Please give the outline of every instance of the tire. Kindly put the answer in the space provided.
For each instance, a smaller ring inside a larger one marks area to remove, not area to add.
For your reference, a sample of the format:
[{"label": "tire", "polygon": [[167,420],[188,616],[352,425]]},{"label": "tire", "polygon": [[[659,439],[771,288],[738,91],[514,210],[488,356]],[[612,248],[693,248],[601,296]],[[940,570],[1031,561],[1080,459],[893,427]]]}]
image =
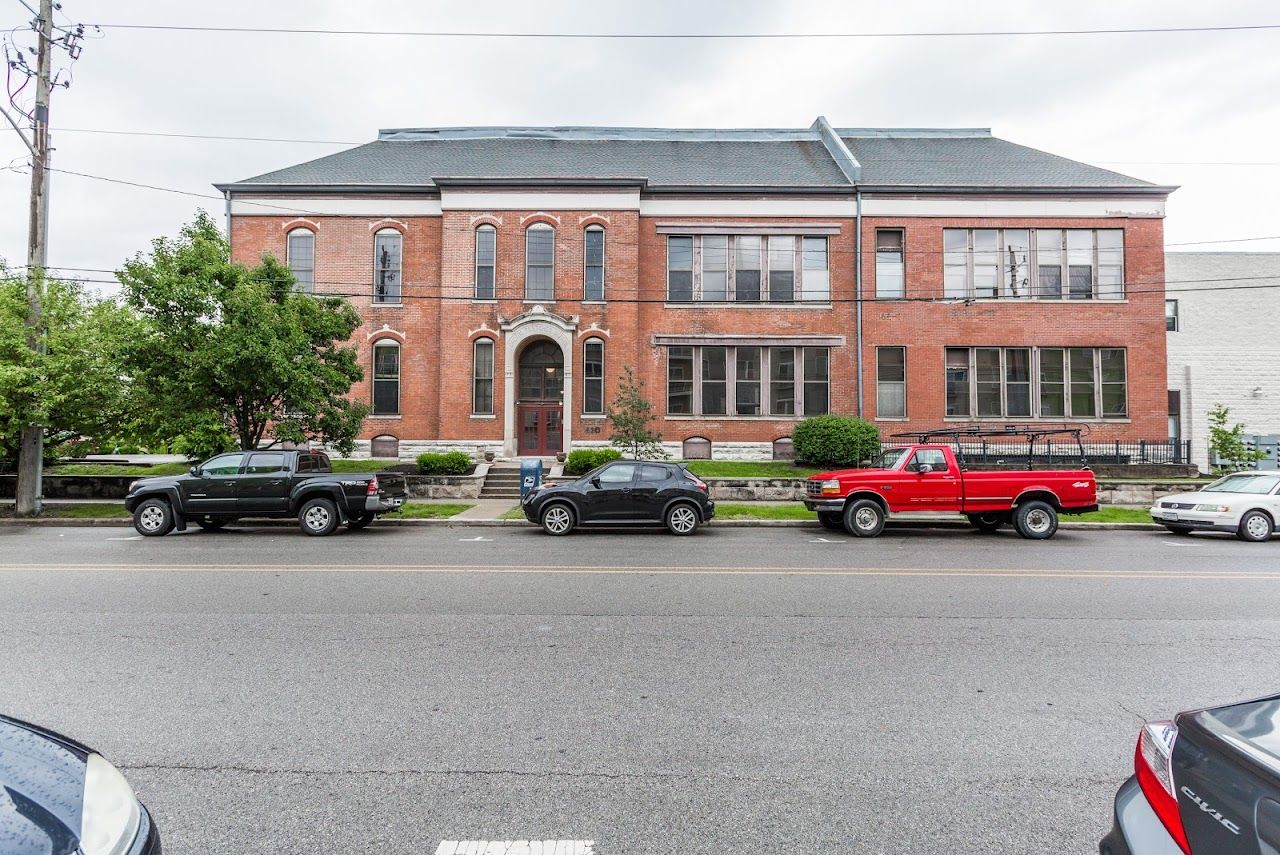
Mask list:
[{"label": "tire", "polygon": [[315,498],[305,502],[300,509],[298,514],[299,526],[304,533],[311,536],[325,536],[331,534],[338,526],[340,521],[336,506],[331,500],[324,498]]},{"label": "tire", "polygon": [[840,512],[818,512],[818,521],[823,528],[832,531],[845,531]]},{"label": "tire", "polygon": [[1259,510],[1250,510],[1243,515],[1239,524],[1237,535],[1240,539],[1251,542],[1265,542],[1271,538],[1274,526],[1274,522],[1270,516]]},{"label": "tire", "polygon": [[843,524],[846,531],[857,537],[875,537],[880,535],[885,526],[886,516],[882,507],[878,502],[868,499],[861,499],[847,504],[843,516]]},{"label": "tire", "polygon": [[205,532],[215,532],[221,530],[228,524],[228,520],[222,520],[214,519],[212,520],[195,520],[196,524]]},{"label": "tire", "polygon": [[376,517],[371,514],[355,517],[348,518],[347,526],[349,530],[359,530],[368,526]]},{"label": "tire", "polygon": [[690,504],[682,502],[672,505],[665,514],[665,525],[670,533],[677,536],[688,536],[694,534],[698,529],[700,522],[698,511]]},{"label": "tire", "polygon": [[136,531],[143,536],[152,537],[163,536],[173,529],[175,522],[171,506],[168,501],[158,498],[148,498],[138,505],[133,514],[133,523]]},{"label": "tire", "polygon": [[575,524],[575,515],[572,509],[566,504],[562,502],[555,502],[543,509],[540,518],[540,523],[545,533],[552,536],[563,536],[572,532]]},{"label": "tire", "polygon": [[1007,521],[1006,516],[1001,513],[987,512],[989,513],[971,514],[967,515],[968,520],[972,526],[982,533],[993,533],[998,531]]},{"label": "tire", "polygon": [[1018,506],[1014,513],[1014,525],[1019,535],[1025,538],[1035,540],[1044,540],[1053,537],[1058,528],[1059,521],[1057,512],[1053,506],[1043,501],[1033,500]]}]

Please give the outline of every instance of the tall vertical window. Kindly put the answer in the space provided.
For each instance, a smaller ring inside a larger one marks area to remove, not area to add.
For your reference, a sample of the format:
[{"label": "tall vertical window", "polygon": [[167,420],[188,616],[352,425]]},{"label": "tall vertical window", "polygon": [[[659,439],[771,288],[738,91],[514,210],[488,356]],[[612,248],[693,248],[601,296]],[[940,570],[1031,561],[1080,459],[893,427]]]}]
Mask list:
[{"label": "tall vertical window", "polygon": [[728,413],[727,404],[727,348],[714,346],[700,347],[701,359],[701,413],[709,415],[723,415]]},{"label": "tall vertical window", "polygon": [[1126,350],[1118,348],[1106,348],[1099,351],[1099,375],[1101,382],[1101,414],[1103,418],[1127,418],[1127,381]]},{"label": "tall vertical window", "polygon": [[702,300],[716,302],[727,300],[728,294],[728,251],[729,237],[722,235],[707,235],[702,238],[702,268],[701,272]]},{"label": "tall vertical window", "polygon": [[768,237],[769,291],[769,300],[776,302],[790,302],[794,300],[795,272],[795,248],[796,238],[792,236],[775,236]]},{"label": "tall vertical window", "polygon": [[479,415],[489,415],[494,413],[493,392],[494,358],[494,341],[488,338],[480,338],[475,341],[473,348],[473,413]]},{"label": "tall vertical window", "polygon": [[584,301],[604,301],[605,230],[599,226],[589,226],[584,233]]},{"label": "tall vertical window", "polygon": [[1093,233],[1087,230],[1067,229],[1067,248],[1069,279],[1069,291],[1068,295],[1070,299],[1091,299],[1094,295],[1094,253]]},{"label": "tall vertical window", "polygon": [[601,414],[605,413],[604,398],[604,342],[598,339],[588,339],[584,346],[583,414]]},{"label": "tall vertical window", "polygon": [[1003,239],[1000,243],[1002,274],[1002,295],[1015,298],[1026,298],[1032,296],[1031,287],[1031,260],[1030,231],[1025,229],[1005,229],[1003,233]]},{"label": "tall vertical window", "polygon": [[1069,370],[1070,386],[1069,390],[1071,413],[1073,417],[1093,417],[1097,415],[1096,402],[1095,351],[1089,348],[1069,348],[1068,353],[1070,365]]},{"label": "tall vertical window", "polygon": [[1040,416],[1046,418],[1063,417],[1067,414],[1066,401],[1066,374],[1065,351],[1059,348],[1039,350],[1039,386]]},{"label": "tall vertical window", "polygon": [[1165,299],[1166,331],[1178,331],[1179,327],[1179,312],[1177,299]]},{"label": "tall vertical window", "polygon": [[897,346],[877,347],[877,398],[876,417],[881,418],[906,418],[905,397],[906,376],[905,369],[905,347]]},{"label": "tall vertical window", "polygon": [[761,259],[762,245],[761,238],[757,236],[738,236],[735,240],[735,281],[734,296],[738,302],[754,302],[761,300]]},{"label": "tall vertical window", "polygon": [[971,415],[970,398],[970,353],[968,348],[947,348],[945,355],[945,412],[947,416],[967,416]]},{"label": "tall vertical window", "polygon": [[968,231],[961,229],[945,229],[943,234],[944,242],[944,297],[963,299],[968,296]]},{"label": "tall vertical window", "polygon": [[769,347],[769,411],[771,415],[795,416],[795,386],[796,368],[795,349],[788,347]]},{"label": "tall vertical window", "polygon": [[735,411],[737,415],[761,415],[761,348],[757,346],[741,346],[736,348],[735,367]]},{"label": "tall vertical window", "polygon": [[828,250],[828,242],[826,237],[807,237],[802,237],[802,263],[801,300],[824,302],[830,300],[830,280]]},{"label": "tall vertical window", "polygon": [[675,346],[668,349],[668,357],[667,410],[668,414],[688,415],[693,413],[694,367],[693,348],[689,346]]},{"label": "tall vertical window", "polygon": [[667,242],[667,288],[668,300],[675,302],[685,302],[693,300],[693,236],[670,236]]},{"label": "tall vertical window", "polygon": [[399,413],[400,384],[400,346],[396,341],[383,340],[375,343],[373,347],[373,372],[372,407],[371,411],[373,415],[395,415]]},{"label": "tall vertical window", "polygon": [[526,268],[525,299],[532,301],[554,301],[554,262],[555,232],[552,227],[544,223],[537,223],[526,229]]},{"label": "tall vertical window", "polygon": [[475,300],[491,300],[496,298],[495,274],[496,254],[496,229],[490,225],[482,225],[475,231]]},{"label": "tall vertical window", "polygon": [[374,303],[401,303],[402,265],[402,254],[403,238],[400,232],[390,229],[384,229],[375,234]]},{"label": "tall vertical window", "polygon": [[1097,296],[1101,299],[1119,299],[1124,298],[1123,231],[1119,229],[1097,230]]},{"label": "tall vertical window", "polygon": [[1032,413],[1031,388],[1031,352],[1029,348],[1005,348],[1004,353],[1005,406],[1004,415],[1012,417],[1030,417]]},{"label": "tall vertical window", "polygon": [[288,233],[286,251],[289,269],[294,277],[296,290],[311,294],[314,290],[314,260],[315,234],[308,229],[296,229]]},{"label": "tall vertical window", "polygon": [[976,413],[978,417],[999,417],[1002,413],[1002,381],[1001,348],[976,348],[975,356]]},{"label": "tall vertical window", "polygon": [[999,232],[994,229],[977,229],[972,232],[973,245],[972,260],[973,296],[980,299],[996,298],[999,294],[1000,271]]},{"label": "tall vertical window", "polygon": [[903,230],[876,230],[876,297],[883,299],[896,299],[905,297],[904,254]]},{"label": "tall vertical window", "polygon": [[1035,292],[1036,297],[1056,299],[1063,297],[1062,260],[1062,230],[1036,230],[1037,282]]},{"label": "tall vertical window", "polygon": [[829,406],[829,352],[827,348],[817,347],[807,347],[802,349],[803,357],[803,390],[802,395],[804,416],[814,416],[827,413]]}]

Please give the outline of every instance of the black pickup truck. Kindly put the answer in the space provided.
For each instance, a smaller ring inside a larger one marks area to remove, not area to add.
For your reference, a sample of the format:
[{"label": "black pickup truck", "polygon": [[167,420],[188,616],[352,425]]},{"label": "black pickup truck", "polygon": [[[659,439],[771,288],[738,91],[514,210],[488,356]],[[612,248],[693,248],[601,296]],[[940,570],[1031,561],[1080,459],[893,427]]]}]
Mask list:
[{"label": "black pickup truck", "polygon": [[399,509],[406,497],[406,481],[403,475],[388,473],[333,473],[328,456],[320,452],[269,450],[224,453],[191,468],[187,475],[145,478],[131,483],[124,505],[132,513],[135,529],[144,536],[161,536],[174,529],[184,530],[190,521],[207,531],[217,530],[242,517],[267,518],[297,517],[302,532],[315,536],[329,535],[344,523],[353,530],[365,527],[378,515]]}]

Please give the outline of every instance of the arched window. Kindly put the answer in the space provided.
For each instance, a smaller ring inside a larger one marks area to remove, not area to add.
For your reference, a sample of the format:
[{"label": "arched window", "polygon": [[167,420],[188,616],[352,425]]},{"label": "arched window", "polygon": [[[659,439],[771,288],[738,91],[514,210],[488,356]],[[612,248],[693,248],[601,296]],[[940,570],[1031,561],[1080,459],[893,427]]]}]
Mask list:
[{"label": "arched window", "polygon": [[403,238],[400,232],[393,229],[382,229],[375,234],[374,290],[373,299],[374,303],[384,303],[399,304],[401,300]]},{"label": "arched window", "polygon": [[583,356],[583,414],[601,414],[605,413],[604,396],[604,342],[597,338],[591,338],[584,343]]},{"label": "arched window", "polygon": [[398,415],[400,399],[400,344],[392,339],[383,339],[376,342],[373,347],[373,364],[372,415]]},{"label": "arched window", "polygon": [[795,460],[795,455],[793,443],[791,437],[783,437],[775,440],[772,445],[772,455],[774,460]]},{"label": "arched window", "polygon": [[480,415],[489,415],[494,413],[493,392],[494,357],[494,341],[489,338],[477,338],[473,346],[473,404],[472,413]]},{"label": "arched window", "polygon": [[697,436],[686,438],[682,445],[682,458],[686,460],[711,459],[711,442],[708,438]]},{"label": "arched window", "polygon": [[600,225],[587,226],[584,235],[584,301],[604,301],[604,259],[605,231]]},{"label": "arched window", "polygon": [[393,435],[381,435],[372,439],[371,444],[371,458],[399,458],[399,441],[397,437]]},{"label": "arched window", "polygon": [[289,232],[287,236],[286,254],[288,266],[295,279],[295,289],[305,293],[312,293],[314,289],[314,261],[315,233],[302,227]]},{"label": "arched window", "polygon": [[526,230],[526,266],[525,299],[532,301],[551,301],[555,300],[553,280],[554,264],[555,229],[544,223],[535,223]]},{"label": "arched window", "polygon": [[476,229],[475,238],[475,291],[474,298],[478,300],[495,300],[496,229],[491,225],[481,225]]}]

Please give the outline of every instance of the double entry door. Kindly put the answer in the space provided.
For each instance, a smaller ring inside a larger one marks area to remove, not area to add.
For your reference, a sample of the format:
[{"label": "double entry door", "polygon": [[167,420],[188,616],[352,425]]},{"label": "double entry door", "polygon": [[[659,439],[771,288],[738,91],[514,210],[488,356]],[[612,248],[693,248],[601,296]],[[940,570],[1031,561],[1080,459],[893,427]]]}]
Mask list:
[{"label": "double entry door", "polygon": [[517,405],[518,454],[522,456],[553,456],[563,450],[563,406],[559,403],[521,403]]}]

